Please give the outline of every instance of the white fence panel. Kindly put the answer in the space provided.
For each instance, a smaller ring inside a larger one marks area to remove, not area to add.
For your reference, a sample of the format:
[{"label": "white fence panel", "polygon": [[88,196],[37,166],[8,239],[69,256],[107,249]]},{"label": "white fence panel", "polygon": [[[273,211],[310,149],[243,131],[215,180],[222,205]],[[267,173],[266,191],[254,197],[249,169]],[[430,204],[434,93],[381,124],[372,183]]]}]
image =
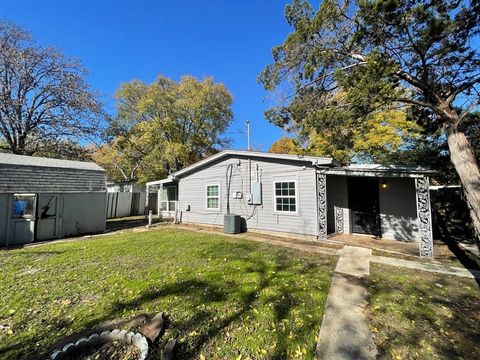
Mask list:
[{"label": "white fence panel", "polygon": [[127,217],[132,215],[132,193],[124,192],[118,192],[114,193],[107,193],[107,217],[108,219],[112,218]]}]

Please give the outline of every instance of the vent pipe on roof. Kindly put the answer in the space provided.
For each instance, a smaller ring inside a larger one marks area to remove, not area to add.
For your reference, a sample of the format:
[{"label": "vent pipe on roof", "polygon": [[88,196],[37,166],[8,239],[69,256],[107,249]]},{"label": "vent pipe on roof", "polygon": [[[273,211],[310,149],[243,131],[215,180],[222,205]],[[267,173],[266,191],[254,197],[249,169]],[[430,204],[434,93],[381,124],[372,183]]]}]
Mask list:
[{"label": "vent pipe on roof", "polygon": [[[250,197],[251,195],[251,157],[249,157],[248,160],[248,193]],[[250,145],[250,122],[248,119],[245,123],[247,130],[247,150],[249,151],[251,150]]]},{"label": "vent pipe on roof", "polygon": [[247,133],[247,150],[249,151],[251,150],[250,145],[250,121],[248,120],[246,120],[245,125],[246,125]]}]

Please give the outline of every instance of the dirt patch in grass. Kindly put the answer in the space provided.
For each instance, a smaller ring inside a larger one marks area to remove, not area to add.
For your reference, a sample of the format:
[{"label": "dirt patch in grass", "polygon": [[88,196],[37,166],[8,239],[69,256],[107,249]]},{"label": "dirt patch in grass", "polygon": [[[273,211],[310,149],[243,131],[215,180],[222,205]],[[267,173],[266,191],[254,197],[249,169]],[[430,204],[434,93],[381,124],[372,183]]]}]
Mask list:
[{"label": "dirt patch in grass", "polygon": [[97,347],[87,347],[65,358],[67,360],[136,360],[140,358],[140,354],[139,349],[134,346],[123,343],[118,341],[114,341],[105,343]]},{"label": "dirt patch in grass", "polygon": [[[301,237],[297,237],[293,234],[290,236],[282,236],[259,232],[253,231],[249,231],[239,234],[233,236],[237,238],[250,239],[263,239],[267,242],[270,240],[277,241],[294,244],[299,244],[303,245],[316,246],[322,248],[337,249],[341,249],[345,246],[343,244],[326,241],[316,240],[309,240]],[[191,224],[177,224],[171,226],[174,228],[181,228],[193,230],[198,230],[211,232],[219,234],[223,234],[223,228],[218,226],[213,225]]]},{"label": "dirt patch in grass", "polygon": [[375,342],[383,359],[480,359],[480,334],[479,330],[480,318],[480,290],[475,280],[451,276],[441,275],[415,270],[409,270],[377,264],[371,264],[371,282],[369,288],[369,319]]},{"label": "dirt patch in grass", "polygon": [[[143,215],[134,216],[126,217],[121,218],[107,219],[106,226],[106,231],[109,232],[131,229],[134,228],[148,225],[148,219]],[[153,216],[152,220],[152,224],[168,223],[162,219],[157,216]]]},{"label": "dirt patch in grass", "polygon": [[419,258],[421,257],[394,252],[378,249],[372,249],[372,255],[377,256],[389,257],[396,258],[413,261],[427,262],[430,260],[423,258]]}]

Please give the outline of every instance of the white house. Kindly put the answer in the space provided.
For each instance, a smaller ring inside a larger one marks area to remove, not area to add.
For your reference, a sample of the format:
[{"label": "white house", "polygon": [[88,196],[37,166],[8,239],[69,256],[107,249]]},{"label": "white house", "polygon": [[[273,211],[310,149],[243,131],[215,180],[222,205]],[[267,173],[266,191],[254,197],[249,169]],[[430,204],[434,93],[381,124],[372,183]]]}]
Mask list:
[{"label": "white house", "polygon": [[368,165],[342,166],[332,158],[227,150],[219,153],[172,174],[168,178],[147,183],[147,193],[156,187],[162,199],[158,203],[160,212],[165,209],[163,205],[172,203],[176,215],[182,222],[220,225],[224,225],[224,214],[239,214],[248,229],[304,235],[325,240],[330,233],[368,234],[387,239],[414,242],[418,242],[421,256],[432,256],[432,238],[430,204],[428,189],[430,170],[419,167]]}]

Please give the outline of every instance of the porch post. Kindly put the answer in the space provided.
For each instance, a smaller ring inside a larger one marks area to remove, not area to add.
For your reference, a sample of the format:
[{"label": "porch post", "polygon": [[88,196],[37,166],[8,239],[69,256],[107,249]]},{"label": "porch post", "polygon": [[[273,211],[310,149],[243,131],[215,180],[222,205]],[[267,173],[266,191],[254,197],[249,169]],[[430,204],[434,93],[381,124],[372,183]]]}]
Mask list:
[{"label": "porch post", "polygon": [[417,213],[419,229],[419,252],[421,257],[426,257],[433,258],[433,242],[432,231],[431,208],[429,190],[429,177],[421,177],[415,179],[416,189],[416,195]]},{"label": "porch post", "polygon": [[146,193],[145,202],[145,206],[144,211],[146,221],[148,217],[149,201],[150,186],[147,183],[146,186]]},{"label": "porch post", "polygon": [[163,184],[161,184],[158,186],[157,199],[157,212],[158,218],[161,218],[162,206],[162,200]]},{"label": "porch post", "polygon": [[317,188],[318,220],[318,238],[322,240],[327,239],[327,203],[326,180],[326,174],[317,171]]},{"label": "porch post", "polygon": [[342,207],[334,206],[335,227],[335,233],[340,234],[344,232],[344,218],[343,209]]}]

